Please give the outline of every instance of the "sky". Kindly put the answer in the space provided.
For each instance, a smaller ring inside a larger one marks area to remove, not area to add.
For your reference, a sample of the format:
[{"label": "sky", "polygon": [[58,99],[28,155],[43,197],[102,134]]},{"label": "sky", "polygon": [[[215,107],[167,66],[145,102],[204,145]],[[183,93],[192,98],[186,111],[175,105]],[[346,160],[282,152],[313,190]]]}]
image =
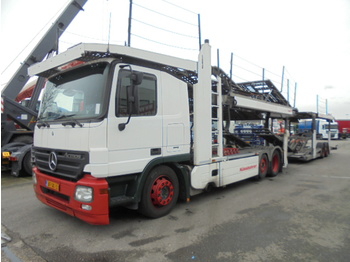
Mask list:
[{"label": "sky", "polygon": [[[331,113],[337,119],[350,119],[350,0],[221,0],[211,1],[189,0],[134,0],[132,25],[131,46],[193,60],[197,59],[199,45],[198,30],[198,14],[200,14],[201,40],[209,39],[212,47],[212,65],[220,65],[229,75],[231,55],[233,53],[232,67],[233,79],[236,83],[270,78],[287,99],[288,84],[290,103],[297,107],[299,111],[318,111],[322,113]],[[1,0],[1,88],[5,85],[36,43],[70,0]],[[125,45],[128,39],[127,35],[129,7],[129,0],[89,0],[60,39],[60,52],[80,42],[93,42]],[[282,87],[282,71],[284,74]]]}]

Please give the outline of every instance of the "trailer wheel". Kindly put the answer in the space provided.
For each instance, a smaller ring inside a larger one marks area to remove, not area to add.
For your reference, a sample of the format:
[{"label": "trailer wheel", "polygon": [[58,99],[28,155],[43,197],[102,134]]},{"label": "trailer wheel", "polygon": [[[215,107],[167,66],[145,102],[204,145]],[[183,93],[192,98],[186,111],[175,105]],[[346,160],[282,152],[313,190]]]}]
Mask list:
[{"label": "trailer wheel", "polygon": [[280,171],[282,162],[281,159],[281,155],[279,151],[277,150],[275,150],[272,155],[271,164],[268,174],[271,177],[275,177]]},{"label": "trailer wheel", "polygon": [[268,171],[269,166],[268,159],[266,154],[262,154],[260,158],[259,169],[259,173],[257,177],[258,179],[262,179],[265,178]]},{"label": "trailer wheel", "polygon": [[329,145],[326,141],[324,148],[325,148],[325,157],[329,157],[328,156],[330,153]]},{"label": "trailer wheel", "polygon": [[139,212],[144,215],[151,218],[156,218],[164,216],[168,214],[176,204],[179,194],[179,184],[178,179],[176,174],[170,167],[166,166],[158,166],[152,170],[146,180],[143,190],[140,204],[139,208]]},{"label": "trailer wheel", "polygon": [[318,142],[316,145],[316,149],[320,150],[321,151],[316,151],[320,153],[319,157],[322,158],[324,158],[326,153],[325,144],[322,142]]}]

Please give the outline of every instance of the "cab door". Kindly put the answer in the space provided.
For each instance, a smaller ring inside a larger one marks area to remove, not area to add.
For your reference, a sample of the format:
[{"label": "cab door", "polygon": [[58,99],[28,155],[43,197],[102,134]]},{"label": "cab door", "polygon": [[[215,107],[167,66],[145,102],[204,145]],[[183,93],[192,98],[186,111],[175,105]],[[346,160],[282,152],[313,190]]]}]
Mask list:
[{"label": "cab door", "polygon": [[[160,71],[136,66],[117,66],[114,74],[114,78],[111,96],[107,133],[107,139],[109,171],[109,176],[128,174],[141,172],[152,159],[162,156],[162,119],[160,97]],[[139,84],[133,85],[133,81],[140,77],[142,78]]]}]

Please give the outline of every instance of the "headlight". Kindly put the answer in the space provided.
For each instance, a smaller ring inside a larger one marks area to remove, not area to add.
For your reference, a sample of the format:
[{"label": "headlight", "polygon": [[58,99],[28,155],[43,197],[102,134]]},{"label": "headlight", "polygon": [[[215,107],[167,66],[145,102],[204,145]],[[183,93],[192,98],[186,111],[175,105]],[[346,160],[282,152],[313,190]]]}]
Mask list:
[{"label": "headlight", "polygon": [[32,177],[34,185],[38,184],[37,183],[37,180],[35,172],[32,172]]},{"label": "headlight", "polygon": [[93,188],[85,186],[77,186],[76,188],[75,195],[75,199],[82,202],[92,202],[93,198]]}]

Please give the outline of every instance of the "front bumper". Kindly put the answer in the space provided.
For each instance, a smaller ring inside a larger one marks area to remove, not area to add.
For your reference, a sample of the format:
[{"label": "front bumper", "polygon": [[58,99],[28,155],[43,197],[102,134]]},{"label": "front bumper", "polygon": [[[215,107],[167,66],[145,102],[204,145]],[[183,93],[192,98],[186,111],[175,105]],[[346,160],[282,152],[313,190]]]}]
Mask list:
[{"label": "front bumper", "polygon": [[[32,169],[36,175],[37,182],[34,186],[34,190],[38,199],[45,204],[68,214],[76,217],[90,224],[99,225],[105,225],[110,223],[109,216],[109,203],[108,184],[105,179],[98,178],[98,179],[90,175],[86,175],[80,180],[76,182],[68,181],[47,175],[41,172],[36,167]],[[75,190],[77,185],[92,187],[94,192],[92,203],[87,203],[75,200]],[[92,210],[86,210],[82,208],[85,205],[89,205]],[[54,184],[59,186],[55,188],[50,187],[49,184]]]}]

